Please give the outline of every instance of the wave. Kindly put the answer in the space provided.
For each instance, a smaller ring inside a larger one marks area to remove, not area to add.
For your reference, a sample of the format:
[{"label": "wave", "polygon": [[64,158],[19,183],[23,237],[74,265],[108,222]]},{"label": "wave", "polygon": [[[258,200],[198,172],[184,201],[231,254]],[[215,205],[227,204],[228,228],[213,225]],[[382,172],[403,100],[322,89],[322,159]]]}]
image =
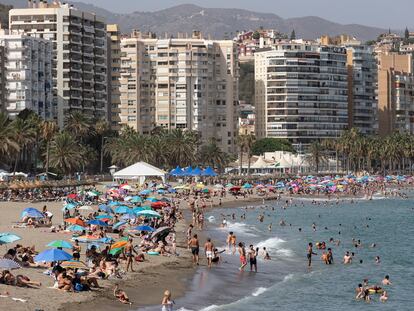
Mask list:
[{"label": "wave", "polygon": [[268,290],[269,289],[264,287],[260,287],[256,289],[252,294],[252,296],[256,297],[262,294]]},{"label": "wave", "polygon": [[275,255],[279,255],[285,257],[292,257],[293,255],[293,251],[289,249],[283,248],[281,246],[282,244],[286,242],[286,241],[277,237],[273,237],[266,240],[260,242],[256,244],[256,247],[259,247],[260,251],[264,247],[266,247],[266,249],[269,253],[270,256]]},{"label": "wave", "polygon": [[249,226],[243,223],[235,222],[233,223],[228,221],[227,223],[227,227],[221,227],[220,229],[228,231],[233,231],[234,233],[239,234],[246,236],[250,236],[254,237],[258,235],[255,234],[251,232],[254,230]]},{"label": "wave", "polygon": [[215,217],[214,216],[210,216],[207,218],[210,223],[215,223],[216,221]]}]

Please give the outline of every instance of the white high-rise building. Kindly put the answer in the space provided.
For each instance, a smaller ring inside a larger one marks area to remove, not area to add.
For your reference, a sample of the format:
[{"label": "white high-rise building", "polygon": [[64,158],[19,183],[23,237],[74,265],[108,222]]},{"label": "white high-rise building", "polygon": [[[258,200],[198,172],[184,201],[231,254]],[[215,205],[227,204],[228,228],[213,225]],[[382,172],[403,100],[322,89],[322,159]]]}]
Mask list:
[{"label": "white high-rise building", "polygon": [[165,128],[169,130],[178,128],[199,131],[204,142],[214,137],[225,152],[235,152],[235,138],[237,134],[237,115],[236,110],[238,102],[238,68],[237,45],[231,40],[215,41],[203,39],[199,32],[194,32],[191,38],[182,37],[171,39],[159,39],[136,32],[129,38],[121,39],[121,74],[120,85],[121,101],[120,108],[121,124],[130,126],[144,134],[148,134],[157,126]]},{"label": "white high-rise building", "polygon": [[1,69],[3,72],[5,87],[5,93],[3,97],[2,109],[12,118],[25,109],[32,110],[44,119],[49,119],[53,118],[52,96],[52,43],[48,40],[17,34],[12,35],[0,33],[0,45],[3,49],[3,66]]},{"label": "white high-rise building", "polygon": [[255,52],[255,97],[256,119],[256,134],[258,138],[271,137],[288,139],[299,151],[305,150],[313,141],[340,136],[341,132],[348,127],[347,78],[347,69],[346,65],[347,57],[345,48],[334,46],[323,46],[311,43],[291,42],[276,44],[273,48]]},{"label": "white high-rise building", "polygon": [[24,33],[34,37],[44,38],[53,41],[53,63],[52,70],[54,97],[53,104],[57,112],[56,116],[59,126],[63,127],[67,114],[73,111],[82,111],[85,115],[95,118],[107,118],[107,87],[106,26],[103,20],[92,13],[84,12],[75,8],[71,5],[54,1],[50,3],[42,0],[38,3],[29,0],[29,7],[24,9],[12,9],[9,13],[9,28],[12,33]]}]

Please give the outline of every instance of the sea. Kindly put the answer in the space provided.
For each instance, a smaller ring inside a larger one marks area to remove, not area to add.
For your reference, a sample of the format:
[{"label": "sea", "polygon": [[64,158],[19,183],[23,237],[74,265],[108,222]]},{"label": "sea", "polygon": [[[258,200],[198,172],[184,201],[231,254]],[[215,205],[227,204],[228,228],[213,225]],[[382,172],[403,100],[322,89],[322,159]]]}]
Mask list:
[{"label": "sea", "polygon": [[[216,209],[206,212],[206,235],[211,237],[219,250],[225,249],[225,240],[229,231],[234,231],[238,241],[261,248],[265,246],[272,260],[258,259],[258,273],[251,272],[248,265],[244,272],[239,271],[239,256],[226,251],[222,255],[222,263],[208,270],[203,264],[189,283],[189,289],[184,296],[175,300],[174,310],[189,311],[240,310],[261,310],[265,311],[284,310],[288,311],[313,310],[345,311],[354,310],[387,310],[410,311],[414,309],[414,194],[409,194],[409,199],[385,198],[378,195],[371,200],[355,199],[334,200],[316,199],[316,205],[313,198],[295,198],[285,210],[285,199],[281,202],[271,201],[262,206]],[[385,275],[389,275],[393,285],[386,287],[390,299],[385,303],[379,302],[379,295],[372,295],[370,303],[355,300],[355,289],[364,279],[368,279],[370,284],[380,284]],[[306,251],[309,241],[314,243],[323,241],[333,250],[334,264],[326,265],[319,259],[323,250],[313,249],[318,255],[313,257],[312,268],[307,267]],[[342,265],[342,259],[346,251],[356,253],[351,265]],[[161,310],[160,305],[141,309],[146,311]],[[220,225],[224,216],[229,225],[223,229]],[[339,245],[329,242],[331,238],[341,241]],[[360,247],[355,247],[353,239],[361,242]],[[258,216],[264,214],[264,222],[258,221]],[[380,256],[380,263],[375,262],[375,256]],[[287,226],[279,226],[281,219]],[[316,226],[316,232],[312,227],[313,222]],[[272,231],[267,227],[272,223]],[[240,218],[245,213],[245,219]],[[202,254],[201,260],[206,260]]]}]

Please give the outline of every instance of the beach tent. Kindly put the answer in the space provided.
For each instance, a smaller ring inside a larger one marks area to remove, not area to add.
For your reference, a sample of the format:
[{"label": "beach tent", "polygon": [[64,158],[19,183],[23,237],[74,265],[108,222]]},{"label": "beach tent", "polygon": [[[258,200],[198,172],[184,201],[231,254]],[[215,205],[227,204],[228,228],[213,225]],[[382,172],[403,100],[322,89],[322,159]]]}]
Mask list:
[{"label": "beach tent", "polygon": [[161,177],[164,183],[165,179],[166,172],[151,165],[147,163],[143,162],[138,162],[134,164],[121,170],[114,173],[113,176],[116,179],[134,180],[138,180],[139,184],[142,185],[147,177]]},{"label": "beach tent", "polygon": [[188,167],[183,171],[182,176],[192,176],[192,167],[190,166]]},{"label": "beach tent", "polygon": [[201,174],[203,176],[217,176],[217,174],[211,167],[207,167]]},{"label": "beach tent", "polygon": [[195,168],[195,169],[191,171],[191,176],[200,176],[202,174],[202,170],[198,167]]},{"label": "beach tent", "polygon": [[176,168],[170,171],[170,175],[177,176],[181,176],[183,174],[183,170],[178,166]]}]

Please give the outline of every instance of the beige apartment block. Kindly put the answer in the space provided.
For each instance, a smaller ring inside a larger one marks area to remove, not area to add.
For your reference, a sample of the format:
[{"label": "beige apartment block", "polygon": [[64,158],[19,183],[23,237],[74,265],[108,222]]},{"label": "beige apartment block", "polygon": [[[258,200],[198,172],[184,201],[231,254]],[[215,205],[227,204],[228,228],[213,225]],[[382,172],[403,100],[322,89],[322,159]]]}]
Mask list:
[{"label": "beige apartment block", "polygon": [[54,1],[50,4],[46,1],[29,1],[28,8],[9,10],[9,27],[11,33],[24,33],[28,35],[45,39],[52,41],[53,49],[53,63],[52,67],[53,87],[53,103],[56,113],[55,117],[60,127],[64,125],[66,116],[72,111],[81,111],[87,116],[93,118],[107,118],[107,53],[106,49],[107,43],[106,26],[103,19],[92,13],[84,12],[70,5]]},{"label": "beige apartment block", "polygon": [[113,130],[118,131],[120,130],[120,96],[121,98],[120,89],[120,80],[121,58],[121,54],[120,45],[121,35],[119,27],[117,24],[110,24],[106,26],[108,39],[107,55],[108,63],[107,67],[108,71],[108,120]]},{"label": "beige apartment block", "polygon": [[414,76],[412,72],[412,54],[406,54],[403,55],[395,53],[381,54],[379,59],[378,82],[378,106],[379,134],[383,136],[390,134],[396,131],[414,134]]},{"label": "beige apartment block", "polygon": [[194,32],[190,38],[181,36],[177,38],[159,39],[150,34],[144,34],[134,31],[131,37],[121,39],[121,71],[120,88],[121,98],[120,113],[121,125],[127,125],[144,134],[150,134],[154,128],[161,127],[168,130],[175,129],[186,129],[198,131],[203,141],[215,138],[224,151],[235,152],[235,139],[237,132],[238,79],[239,71],[236,44],[231,40],[215,41],[204,39],[199,32]]}]

